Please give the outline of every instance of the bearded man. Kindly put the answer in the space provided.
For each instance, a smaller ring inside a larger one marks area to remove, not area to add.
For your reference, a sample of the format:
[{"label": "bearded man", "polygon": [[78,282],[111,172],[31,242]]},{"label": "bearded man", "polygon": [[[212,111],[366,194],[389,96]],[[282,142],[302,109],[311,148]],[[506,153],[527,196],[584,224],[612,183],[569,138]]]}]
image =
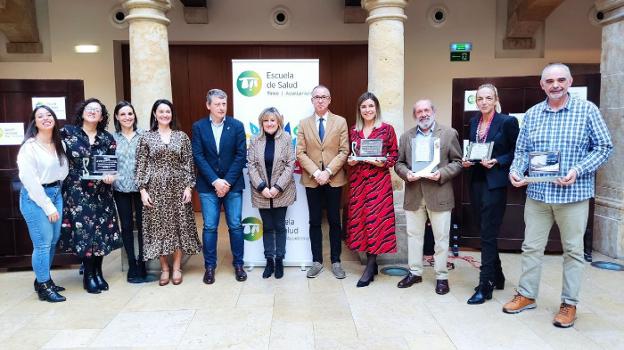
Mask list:
[{"label": "bearded man", "polygon": [[[435,252],[434,257],[435,263],[436,283],[435,292],[440,295],[447,294],[449,290],[447,262],[449,245],[449,235],[451,220],[451,211],[454,206],[452,179],[460,173],[462,168],[461,163],[462,153],[456,130],[436,123],[436,109],[430,100],[418,100],[413,107],[413,115],[418,125],[406,131],[400,138],[399,155],[398,161],[395,166],[395,171],[405,182],[404,208],[405,212],[408,240],[408,261],[410,273],[398,283],[398,288],[407,288],[416,283],[422,282],[423,262],[423,248],[426,220],[430,219],[435,242]],[[420,160],[430,158],[433,148],[440,146],[440,159],[436,169],[430,173],[417,175],[412,166],[413,156]]]}]

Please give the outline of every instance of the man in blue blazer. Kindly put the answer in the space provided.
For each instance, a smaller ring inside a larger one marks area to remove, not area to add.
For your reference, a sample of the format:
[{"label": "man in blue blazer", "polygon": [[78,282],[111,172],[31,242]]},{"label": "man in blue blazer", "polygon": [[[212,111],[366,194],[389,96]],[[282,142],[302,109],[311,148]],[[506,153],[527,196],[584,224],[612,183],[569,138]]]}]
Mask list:
[{"label": "man in blue blazer", "polygon": [[227,95],[224,91],[217,89],[208,90],[206,106],[210,114],[193,124],[192,135],[192,145],[195,164],[199,171],[196,186],[202,206],[203,226],[203,251],[205,267],[204,283],[211,284],[215,282],[215,271],[217,260],[217,231],[219,222],[221,205],[224,206],[228,228],[236,280],[242,282],[248,278],[243,268],[244,243],[243,236],[243,227],[241,223],[242,201],[242,192],[244,188],[244,180],[242,170],[246,162],[246,138],[243,124],[239,121],[230,116],[226,116],[227,110]]}]

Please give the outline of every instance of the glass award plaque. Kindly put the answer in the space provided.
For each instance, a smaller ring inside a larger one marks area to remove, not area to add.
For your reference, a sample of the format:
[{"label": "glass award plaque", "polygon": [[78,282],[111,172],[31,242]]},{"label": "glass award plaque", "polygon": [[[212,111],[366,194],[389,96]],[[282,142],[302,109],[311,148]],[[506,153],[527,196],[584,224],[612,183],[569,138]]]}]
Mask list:
[{"label": "glass award plaque", "polygon": [[83,169],[81,179],[86,180],[101,180],[107,175],[116,175],[118,171],[118,161],[117,156],[113,155],[95,155],[90,158],[83,158],[82,161],[83,165]]},{"label": "glass award plaque", "polygon": [[529,152],[529,175],[523,179],[528,182],[553,182],[562,176],[560,173],[560,151],[547,151],[545,152]]},{"label": "glass award plaque", "polygon": [[383,155],[383,139],[361,139],[359,150],[357,146],[357,142],[352,142],[352,152],[349,158],[350,160],[365,161],[384,161],[388,158]]},{"label": "glass award plaque", "polygon": [[[465,151],[464,159],[473,162],[479,162],[484,159],[489,159],[491,158],[494,142],[479,143],[477,142],[468,142]],[[464,140],[465,145],[467,140]]]},{"label": "glass award plaque", "polygon": [[440,162],[440,139],[432,137],[430,138],[422,138],[424,139],[414,138],[411,140],[412,152],[412,162],[411,171],[415,173],[415,175],[420,177],[428,175],[434,172]]}]

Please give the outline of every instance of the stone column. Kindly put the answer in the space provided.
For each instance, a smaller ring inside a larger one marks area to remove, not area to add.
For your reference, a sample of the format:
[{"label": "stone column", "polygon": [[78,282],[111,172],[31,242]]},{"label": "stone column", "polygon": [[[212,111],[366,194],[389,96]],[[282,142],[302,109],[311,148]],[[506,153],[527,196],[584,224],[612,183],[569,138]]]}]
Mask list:
[{"label": "stone column", "polygon": [[611,257],[624,258],[624,181],[621,175],[624,170],[624,141],[622,137],[624,130],[624,43],[624,0],[601,0],[595,2],[597,10],[603,14],[602,25],[601,88],[600,109],[610,131],[614,147],[614,151],[606,165],[598,171],[597,178],[594,219],[593,248]]},{"label": "stone column", "polygon": [[[407,18],[404,11],[408,0],[361,0],[362,7],[369,12],[366,21],[369,25],[368,50],[368,90],[372,92],[379,98],[384,120],[393,126],[398,139],[404,130],[404,23]],[[393,173],[393,179],[397,242],[398,250],[397,254],[379,257],[379,263],[405,263],[407,259],[407,249],[405,219],[403,208],[403,181]]]},{"label": "stone column", "polygon": [[131,98],[137,114],[139,127],[145,129],[149,128],[150,111],[155,100],[162,98],[172,100],[172,95],[167,26],[171,21],[164,15],[171,7],[171,0],[125,0],[122,5],[128,12],[126,19],[129,23],[130,78],[131,86]]}]

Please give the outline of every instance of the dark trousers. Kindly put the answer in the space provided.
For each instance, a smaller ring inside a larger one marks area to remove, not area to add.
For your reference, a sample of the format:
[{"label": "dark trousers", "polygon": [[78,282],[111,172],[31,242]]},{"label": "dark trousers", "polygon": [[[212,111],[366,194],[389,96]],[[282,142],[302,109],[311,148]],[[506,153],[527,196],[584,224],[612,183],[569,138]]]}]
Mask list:
[{"label": "dark trousers", "polygon": [[488,189],[487,182],[481,181],[471,183],[471,195],[472,207],[474,211],[474,217],[479,219],[477,220],[480,229],[481,247],[481,259],[480,282],[495,282],[497,277],[502,273],[502,269],[497,246],[497,241],[505,210],[506,204],[507,188]]},{"label": "dark trousers", "polygon": [[[142,221],[142,208],[143,206],[139,192],[122,192],[114,191],[114,197],[116,204],[120,222],[123,243],[130,263],[137,260],[142,262],[143,258],[143,244]],[[133,228],[134,230],[133,217],[138,231],[139,256],[135,258],[134,245],[134,239]]]},{"label": "dark trousers", "polygon": [[278,207],[280,208],[259,209],[263,224],[263,236],[264,254],[267,259],[271,258],[284,259],[285,254],[286,236],[287,235],[285,221],[287,207]]},{"label": "dark trousers", "polygon": [[311,248],[314,262],[323,263],[322,244],[322,232],[321,228],[322,216],[322,211],[325,207],[327,214],[327,218],[330,228],[329,234],[330,242],[330,257],[332,263],[340,262],[342,229],[341,226],[340,211],[342,187],[332,187],[328,184],[314,188],[306,188],[307,201],[309,209],[310,237]]}]

